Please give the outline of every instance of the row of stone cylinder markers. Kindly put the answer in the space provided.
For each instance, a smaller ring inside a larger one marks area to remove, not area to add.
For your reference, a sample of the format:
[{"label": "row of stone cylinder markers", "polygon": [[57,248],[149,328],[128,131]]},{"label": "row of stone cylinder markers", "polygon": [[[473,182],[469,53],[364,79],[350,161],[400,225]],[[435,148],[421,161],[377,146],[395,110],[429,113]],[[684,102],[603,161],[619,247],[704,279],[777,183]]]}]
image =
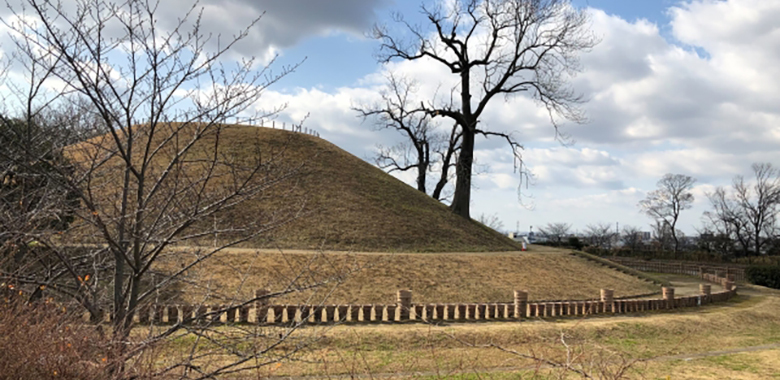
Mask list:
[{"label": "row of stone cylinder markers", "polygon": [[702,280],[713,282],[722,286],[722,290],[713,292],[710,284],[700,284],[700,294],[676,297],[673,287],[662,287],[662,299],[615,299],[613,289],[601,289],[600,299],[587,301],[564,301],[556,302],[540,301],[528,302],[528,291],[514,291],[514,301],[510,303],[472,303],[416,304],[412,303],[412,292],[408,290],[398,290],[396,304],[320,305],[298,305],[268,304],[268,290],[256,290],[256,301],[238,305],[158,305],[141,309],[135,316],[135,321],[142,324],[212,324],[241,323],[279,325],[352,323],[464,322],[513,321],[526,319],[644,312],[701,306],[728,300],[736,295],[735,281],[712,274],[701,274]]}]

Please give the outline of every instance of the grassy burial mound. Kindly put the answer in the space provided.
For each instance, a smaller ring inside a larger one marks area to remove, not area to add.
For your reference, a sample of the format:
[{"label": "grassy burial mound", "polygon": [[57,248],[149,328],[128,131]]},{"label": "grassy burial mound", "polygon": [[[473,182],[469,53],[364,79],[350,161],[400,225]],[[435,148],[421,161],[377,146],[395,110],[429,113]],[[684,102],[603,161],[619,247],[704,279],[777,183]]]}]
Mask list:
[{"label": "grassy burial mound", "polygon": [[475,222],[466,220],[451,213],[446,206],[357,157],[322,139],[307,135],[264,128],[236,127],[229,130],[227,137],[239,144],[246,135],[257,134],[264,143],[280,146],[286,144],[286,158],[293,163],[303,163],[303,169],[294,192],[307,202],[304,215],[300,219],[273,232],[270,239],[256,239],[253,245],[305,249],[328,249],[374,251],[503,251],[520,249],[516,243],[491,229]]},{"label": "grassy burial mound", "polygon": [[[305,134],[268,128],[245,126],[228,126],[216,134],[206,135],[174,169],[179,184],[170,181],[167,185],[172,191],[191,191],[173,205],[184,210],[201,194],[197,192],[202,184],[218,195],[221,190],[233,186],[231,169],[250,167],[258,160],[267,162],[259,178],[269,186],[247,201],[220,213],[212,219],[202,221],[204,229],[229,225],[234,229],[243,225],[276,226],[240,245],[244,247],[267,248],[347,250],[397,252],[498,251],[519,250],[519,246],[513,241],[479,223],[463,219],[449,212],[446,206],[325,140]],[[95,176],[98,201],[111,205],[120,203],[123,166],[118,160],[102,164]],[[98,137],[71,149],[70,157],[87,166],[94,163],[103,144],[110,144],[111,139]],[[179,245],[212,245],[214,240],[225,241],[230,238],[229,232],[218,236],[209,235],[178,242]],[[211,169],[208,164],[212,156],[220,157],[221,162],[210,181],[202,181],[203,172]],[[170,155],[162,152],[151,171],[158,174],[164,171]],[[187,131],[165,147],[173,153],[186,141]],[[219,138],[219,150],[214,153],[215,140]],[[159,132],[157,139],[165,138]],[[143,147],[144,140],[136,144]],[[82,236],[90,236],[87,230]]]},{"label": "grassy burial mound", "polygon": [[[248,299],[255,289],[265,288],[277,292],[289,285],[301,287],[327,279],[334,281],[314,291],[297,292],[273,301],[277,303],[304,303],[308,302],[345,303],[393,303],[398,289],[412,289],[415,303],[494,302],[511,302],[514,290],[528,290],[530,299],[541,300],[577,300],[598,298],[600,289],[613,288],[617,297],[657,292],[661,289],[651,283],[572,255],[544,253],[421,253],[413,254],[280,252],[234,249],[219,253],[218,258],[188,274],[191,285],[182,290],[182,302],[202,302],[207,298]],[[165,266],[175,267],[177,258],[190,254],[183,249],[169,256]]]}]

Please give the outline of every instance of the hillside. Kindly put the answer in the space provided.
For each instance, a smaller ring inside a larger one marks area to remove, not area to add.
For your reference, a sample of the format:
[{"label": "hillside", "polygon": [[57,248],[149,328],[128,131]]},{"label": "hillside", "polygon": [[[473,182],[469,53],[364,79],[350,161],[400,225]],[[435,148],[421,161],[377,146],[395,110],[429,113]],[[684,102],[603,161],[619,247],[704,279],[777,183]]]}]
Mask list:
[{"label": "hillside", "polygon": [[[277,129],[248,126],[228,126],[219,133],[219,155],[234,163],[251,162],[259,158],[272,163],[276,173],[294,170],[295,175],[263,191],[261,198],[252,199],[220,215],[220,219],[239,224],[251,223],[260,217],[264,223],[284,224],[240,245],[244,247],[402,252],[511,251],[520,249],[516,243],[479,223],[463,219],[451,213],[446,206],[321,138]],[[107,165],[101,190],[106,202],[116,202],[120,193],[113,183],[120,183],[117,174],[123,172],[115,165]],[[197,144],[188,158],[188,162],[213,155],[214,135],[210,135]],[[176,174],[182,178],[196,178],[206,165],[187,164]],[[214,237],[188,241],[186,245],[211,245]],[[208,183],[218,191],[224,180],[219,178]],[[293,221],[286,221],[292,211],[298,215]]]},{"label": "hillside", "polygon": [[[429,303],[440,302],[511,302],[513,290],[527,290],[532,300],[577,300],[599,298],[601,288],[614,289],[617,297],[657,292],[661,289],[654,284],[568,254],[564,251],[532,246],[528,253],[402,253],[396,254],[374,253],[319,253],[308,251],[292,251],[276,252],[272,250],[228,249],[188,274],[188,285],[182,289],[181,298],[187,302],[236,297],[240,300],[250,298],[254,290],[264,288],[274,291],[280,291],[289,284],[301,285],[338,277],[342,278],[337,282],[332,282],[314,291],[295,292],[274,302],[283,303],[319,302],[327,296],[327,303],[389,303],[395,300],[396,291],[400,289],[412,289],[415,302]],[[181,251],[191,251],[193,248],[182,248],[166,258],[160,269],[177,268],[182,257]]]},{"label": "hillside", "polygon": [[[286,156],[289,160],[305,163],[304,173],[298,181],[298,192],[306,197],[310,213],[294,223],[279,230],[275,235],[273,243],[286,248],[316,249],[322,246],[328,249],[385,251],[495,251],[518,250],[517,243],[478,223],[466,220],[451,213],[446,206],[325,140],[308,135],[263,128],[237,127],[231,129],[229,135],[234,141],[245,141],[244,135],[258,134],[263,142],[278,145],[288,144]],[[256,240],[261,246],[267,244]]]}]

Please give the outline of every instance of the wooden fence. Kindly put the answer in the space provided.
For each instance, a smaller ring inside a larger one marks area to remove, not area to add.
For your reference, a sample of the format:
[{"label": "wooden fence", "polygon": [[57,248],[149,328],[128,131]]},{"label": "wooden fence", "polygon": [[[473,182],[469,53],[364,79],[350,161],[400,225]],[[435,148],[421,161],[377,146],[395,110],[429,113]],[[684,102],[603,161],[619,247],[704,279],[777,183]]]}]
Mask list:
[{"label": "wooden fence", "polygon": [[648,272],[701,276],[701,274],[713,274],[724,278],[731,277],[737,282],[745,282],[745,271],[744,266],[734,266],[723,264],[701,263],[665,261],[658,261],[654,260],[650,261],[632,258],[618,257],[603,257],[609,260],[636,270]]},{"label": "wooden fence", "polygon": [[[348,323],[456,322],[491,321],[517,321],[522,319],[626,313],[693,307],[725,301],[736,295],[733,276],[725,277],[709,273],[701,273],[702,280],[722,285],[722,291],[712,292],[710,284],[701,284],[699,295],[675,297],[674,288],[662,287],[662,298],[648,299],[614,299],[614,290],[602,289],[599,299],[583,301],[542,301],[528,302],[528,292],[515,290],[513,303],[447,303],[413,304],[412,291],[399,289],[395,304],[367,304],[335,305],[267,304],[267,290],[258,290],[254,302],[248,302],[238,305],[156,305],[140,308],[134,315],[134,321],[140,324],[168,325],[177,324],[192,325],[237,323],[266,325],[317,324]],[[110,322],[111,315],[105,314],[101,321]],[[83,319],[89,320],[88,312]]]},{"label": "wooden fence", "polygon": [[310,305],[290,304],[279,304],[271,305],[259,302],[237,306],[223,305],[159,305],[142,309],[135,316],[135,322],[142,324],[212,324],[245,323],[264,325],[355,323],[450,322],[495,321],[517,321],[522,319],[626,313],[693,307],[725,301],[737,295],[733,281],[715,274],[703,274],[701,279],[720,284],[724,289],[713,293],[709,284],[702,284],[698,295],[675,297],[673,287],[663,287],[663,297],[654,299],[613,299],[614,290],[602,289],[599,300],[579,301],[542,301],[528,302],[528,292],[515,290],[513,303],[470,303],[416,304],[412,303],[412,291],[399,289],[395,304]]}]

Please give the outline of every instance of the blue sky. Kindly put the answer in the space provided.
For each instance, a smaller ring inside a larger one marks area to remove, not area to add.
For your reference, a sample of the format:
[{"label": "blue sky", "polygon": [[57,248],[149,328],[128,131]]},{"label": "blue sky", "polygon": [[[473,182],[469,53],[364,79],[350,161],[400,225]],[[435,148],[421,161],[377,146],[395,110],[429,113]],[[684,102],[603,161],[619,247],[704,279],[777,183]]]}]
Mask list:
[{"label": "blue sky", "polygon": [[[780,167],[780,22],[780,0],[573,0],[573,5],[588,12],[591,31],[602,41],[592,50],[581,55],[581,72],[568,79],[574,89],[590,100],[583,107],[589,122],[582,125],[566,123],[562,128],[576,143],[565,146],[556,141],[546,113],[523,95],[509,100],[495,99],[480,121],[494,130],[514,133],[524,146],[523,159],[535,179],[517,195],[520,178],[514,171],[511,151],[499,140],[478,140],[475,153],[481,173],[474,180],[472,215],[496,215],[508,230],[565,221],[579,231],[596,222],[634,226],[647,230],[652,221],[640,213],[637,205],[666,173],[685,174],[696,178],[694,208],[684,211],[679,226],[686,234],[694,234],[708,205],[706,194],[719,186],[728,186],[735,175],[749,176],[752,162],[770,162]],[[276,120],[287,123],[300,121],[308,114],[306,126],[318,131],[323,138],[370,162],[377,144],[392,145],[403,140],[392,132],[375,130],[370,122],[362,123],[351,107],[377,101],[387,73],[401,74],[419,81],[422,98],[452,83],[452,75],[432,61],[396,62],[381,66],[373,59],[379,43],[365,36],[375,23],[392,24],[391,12],[397,11],[420,23],[419,4],[454,0],[223,0],[202,0],[204,32],[231,36],[262,13],[266,13],[233,52],[233,58],[255,56],[265,62],[275,55],[280,56],[274,67],[306,60],[297,71],[270,88],[256,106],[257,110],[287,104]],[[189,1],[161,1],[159,13],[161,22],[175,20]],[[413,173],[393,174],[411,184]]]},{"label": "blue sky", "polygon": [[[293,63],[306,59],[306,63],[292,76],[281,85],[288,87],[303,87],[320,86],[325,89],[332,89],[336,87],[353,85],[358,79],[377,70],[378,64],[373,56],[377,46],[377,42],[351,33],[335,31],[321,35],[308,36],[301,42],[282,51],[283,55],[280,62]],[[679,2],[671,0],[578,0],[572,2],[575,6],[596,8],[629,21],[644,19],[662,26],[668,21],[667,8]],[[406,16],[419,22],[424,21],[419,16],[420,0],[398,0],[381,4],[377,9],[376,22],[383,22],[392,11],[402,12]],[[329,70],[327,75],[322,75],[322,68],[338,68],[338,70]]]},{"label": "blue sky", "polygon": [[[519,177],[514,173],[511,154],[501,141],[478,141],[476,156],[484,171],[476,178],[471,215],[497,215],[508,229],[557,222],[570,222],[575,229],[584,230],[588,224],[605,222],[636,226],[647,230],[651,220],[640,213],[637,204],[665,173],[687,174],[697,178],[694,209],[684,211],[680,226],[685,233],[694,234],[708,205],[706,194],[719,186],[727,186],[735,175],[749,176],[752,162],[771,162],[780,166],[780,90],[770,84],[780,76],[780,30],[776,21],[780,16],[780,1],[754,0],[665,0],[649,1],[575,0],[573,5],[587,8],[593,33],[602,40],[591,52],[582,55],[582,70],[570,83],[590,100],[584,107],[590,121],[586,125],[565,124],[563,128],[576,142],[566,147],[555,141],[552,127],[534,103],[521,97],[508,102],[496,101],[483,119],[496,129],[517,133],[525,147],[524,160],[535,177],[518,200]],[[328,14],[306,16],[324,20],[319,30],[299,34],[296,42],[272,46],[284,63],[308,58],[302,67],[270,92],[267,100],[288,103],[289,109],[278,118],[282,121],[296,121],[309,112],[307,123],[325,138],[360,157],[370,161],[376,144],[388,145],[401,140],[391,132],[374,130],[370,123],[361,123],[350,107],[376,97],[381,87],[381,75],[391,71],[419,77],[423,85],[433,87],[448,80],[448,73],[428,62],[378,64],[373,57],[379,43],[364,36],[374,23],[390,23],[390,13],[397,10],[413,21],[419,21],[419,0],[389,1],[364,1],[362,18],[330,23]],[[413,174],[396,175],[411,184]],[[346,7],[349,1],[333,2],[334,7]],[[306,1],[299,0],[297,8],[304,9]]]}]

